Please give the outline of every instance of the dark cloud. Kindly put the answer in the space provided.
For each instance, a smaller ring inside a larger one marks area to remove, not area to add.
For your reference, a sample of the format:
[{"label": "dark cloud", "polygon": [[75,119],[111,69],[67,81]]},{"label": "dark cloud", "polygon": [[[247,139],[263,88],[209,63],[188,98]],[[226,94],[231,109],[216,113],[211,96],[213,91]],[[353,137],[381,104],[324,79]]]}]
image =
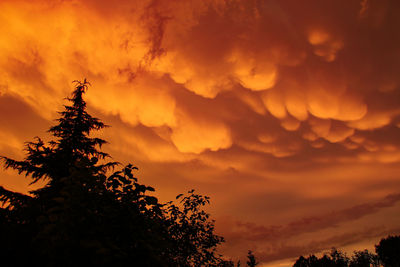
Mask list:
[{"label": "dark cloud", "polygon": [[377,212],[381,209],[394,206],[400,199],[400,194],[390,195],[379,201],[372,203],[367,203],[340,210],[311,217],[302,218],[291,222],[286,225],[279,225],[267,226],[259,225],[249,222],[237,222],[236,224],[237,230],[232,230],[234,242],[240,242],[241,239],[246,240],[259,241],[268,240],[269,242],[273,242],[277,240],[289,238],[310,232],[316,232],[323,229],[337,227],[341,224],[347,222],[352,221]]}]

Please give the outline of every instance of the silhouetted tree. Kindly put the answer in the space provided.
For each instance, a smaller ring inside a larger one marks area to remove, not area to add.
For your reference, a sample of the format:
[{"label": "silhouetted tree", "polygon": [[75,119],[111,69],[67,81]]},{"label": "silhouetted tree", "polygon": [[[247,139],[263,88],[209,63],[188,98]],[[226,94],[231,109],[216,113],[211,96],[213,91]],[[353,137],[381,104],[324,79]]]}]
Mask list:
[{"label": "silhouetted tree", "polygon": [[379,261],[383,264],[384,267],[399,267],[400,265],[400,236],[390,236],[389,234],[389,236],[380,240],[379,244],[375,246],[375,249],[378,256]]},{"label": "silhouetted tree", "polygon": [[374,267],[378,266],[378,262],[377,255],[376,255],[372,253],[367,250],[363,250],[365,251],[354,251],[354,255],[351,258],[349,265],[349,267],[368,267],[372,266]]},{"label": "silhouetted tree", "polygon": [[377,254],[372,253],[367,250],[361,251],[355,251],[350,260],[344,253],[339,251],[334,248],[331,251],[329,255],[325,254],[320,259],[313,255],[306,258],[302,256],[299,257],[294,264],[293,267],[327,267],[331,266],[344,267],[375,267],[379,266],[390,267],[400,267],[400,236],[389,236],[386,238],[382,238],[379,244],[375,246],[376,252]]},{"label": "silhouetted tree", "polygon": [[326,254],[324,255],[320,258],[318,258],[314,255],[310,255],[309,257],[305,258],[302,256],[299,257],[293,266],[294,267],[347,267],[348,265],[349,260],[347,256],[343,253],[334,248],[333,247],[330,253],[331,254]]},{"label": "silhouetted tree", "polygon": [[46,185],[33,191],[28,195],[10,191],[0,186],[0,246],[1,264],[5,266],[19,266],[23,265],[40,266],[120,266],[124,265],[145,266],[215,266],[224,262],[215,252],[217,245],[224,241],[223,238],[214,234],[214,223],[201,207],[209,203],[209,198],[190,192],[185,196],[181,195],[177,197],[181,202],[182,209],[171,202],[164,204],[159,203],[157,198],[148,194],[155,188],[140,184],[133,173],[137,168],[130,164],[108,175],[119,163],[107,160],[111,157],[100,150],[105,140],[89,136],[94,131],[103,129],[107,125],[87,113],[83,95],[88,88],[89,83],[85,80],[82,82],[76,81],[76,87],[69,101],[72,105],[65,105],[55,126],[51,127],[49,131],[56,139],[46,143],[38,137],[34,141],[26,143],[27,156],[24,160],[18,161],[4,156],[0,157],[5,167],[15,169],[20,173],[32,178],[32,184],[42,180]]},{"label": "silhouetted tree", "polygon": [[332,248],[330,254],[330,258],[333,262],[335,265],[333,266],[343,267],[347,267],[349,262],[349,258],[347,257],[345,253],[342,252],[337,250],[336,248]]},{"label": "silhouetted tree", "polygon": [[320,266],[319,263],[319,259],[314,255],[310,255],[309,257],[305,258],[302,256],[301,256],[298,258],[293,266],[294,267],[315,267]]},{"label": "silhouetted tree", "polygon": [[248,252],[247,258],[248,258],[247,262],[247,266],[252,267],[256,267],[254,266],[258,265],[258,262],[257,262],[255,257],[252,251],[250,249]]},{"label": "silhouetted tree", "polygon": [[194,190],[189,191],[187,197],[181,194],[177,196],[184,208],[182,209],[170,202],[166,205],[168,232],[174,242],[176,242],[172,248],[175,259],[175,263],[178,263],[178,266],[185,266],[189,263],[190,266],[209,266],[221,261],[215,253],[216,246],[225,240],[223,238],[214,234],[214,221],[209,219],[209,214],[208,214],[200,208],[209,203],[209,197],[196,194],[194,194]]}]

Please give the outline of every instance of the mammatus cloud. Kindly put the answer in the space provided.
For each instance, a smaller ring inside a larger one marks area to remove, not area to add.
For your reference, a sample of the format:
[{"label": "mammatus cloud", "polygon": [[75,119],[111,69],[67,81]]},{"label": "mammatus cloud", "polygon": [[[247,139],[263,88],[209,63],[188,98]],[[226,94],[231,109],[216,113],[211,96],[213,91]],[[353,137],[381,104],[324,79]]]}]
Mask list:
[{"label": "mammatus cloud", "polygon": [[[4,0],[0,4],[0,69],[0,138],[1,154],[20,155],[21,144],[28,139],[43,132],[57,115],[65,97],[71,90],[71,81],[85,77],[93,84],[87,94],[90,108],[114,127],[103,134],[110,138],[112,154],[133,158],[146,166],[156,166],[148,173],[159,174],[168,166],[178,178],[188,177],[223,203],[232,203],[234,197],[245,204],[250,193],[288,192],[301,200],[311,198],[324,202],[327,198],[348,199],[347,208],[355,203],[373,201],[398,191],[399,185],[395,182],[400,160],[400,96],[398,71],[400,67],[399,2],[394,0],[335,0],[319,1],[235,0],[145,1],[125,0],[117,2],[85,0],[51,1]],[[293,228],[288,226],[278,233],[277,239],[290,233]],[[344,211],[329,217],[345,218]],[[281,208],[276,216],[282,219],[285,209]],[[308,202],[303,202],[302,211],[311,207]],[[160,179],[149,175],[149,179],[164,184]],[[284,207],[280,199],[274,206]],[[240,209],[236,207],[230,209],[232,214]],[[374,206],[367,206],[367,210],[374,211]],[[224,213],[221,203],[218,212]]]},{"label": "mammatus cloud", "polygon": [[[96,85],[96,92],[90,93],[92,103],[106,113],[119,114],[124,121],[133,125],[141,124],[151,127],[169,126],[172,130],[171,141],[182,153],[200,153],[206,150],[225,149],[238,142],[232,138],[230,125],[232,118],[210,113],[211,118],[203,118],[202,123],[190,126],[192,114],[182,108],[175,95],[177,90],[187,90],[200,98],[223,99],[227,92],[241,90],[252,92],[252,99],[243,97],[242,104],[265,116],[272,116],[280,122],[281,130],[304,136],[302,140],[317,149],[324,147],[324,142],[342,144],[359,132],[374,130],[378,131],[392,122],[400,112],[397,104],[379,107],[374,103],[378,97],[386,98],[397,94],[398,77],[389,74],[399,61],[380,54],[398,54],[396,46],[382,47],[383,38],[364,40],[379,29],[390,36],[389,23],[394,19],[388,6],[397,5],[388,1],[381,2],[353,1],[344,9],[337,3],[302,5],[294,2],[280,3],[273,1],[192,1],[185,3],[154,1],[124,1],[115,6],[89,1],[73,1],[29,3],[25,1],[10,2],[6,1],[1,4],[5,11],[1,18],[6,37],[2,38],[3,89],[23,97],[48,119],[59,103],[56,99],[50,105],[46,100],[55,93],[60,96],[67,91],[66,87],[56,90],[56,84],[64,84],[73,77],[85,75]],[[193,131],[205,136],[195,145],[184,145],[184,141],[193,138]],[[325,18],[315,14],[317,10],[331,14]],[[215,139],[200,133],[205,127]],[[265,153],[274,154],[273,149],[261,149]],[[262,147],[263,143],[254,138],[253,143]],[[336,24],[338,18],[345,22]],[[371,72],[376,78],[371,82]]]}]

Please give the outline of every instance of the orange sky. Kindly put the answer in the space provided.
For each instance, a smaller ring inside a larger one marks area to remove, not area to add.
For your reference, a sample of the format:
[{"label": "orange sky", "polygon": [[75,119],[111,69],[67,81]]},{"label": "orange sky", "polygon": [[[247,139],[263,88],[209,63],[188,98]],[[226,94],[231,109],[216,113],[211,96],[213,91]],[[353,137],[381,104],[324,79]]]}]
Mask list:
[{"label": "orange sky", "polygon": [[[370,247],[386,234],[400,234],[400,33],[400,2],[396,0],[263,0],[123,0],[119,1],[95,0],[0,0],[0,154],[22,159],[23,142],[45,135],[73,86],[71,81],[86,77],[92,85],[87,94],[88,110],[111,126],[102,133],[111,144],[104,149],[122,163],[132,162],[140,168],[139,176],[142,182],[156,187],[161,199],[167,200],[192,188],[212,198],[210,210],[217,221],[217,229],[227,240],[221,252],[235,260],[252,249],[265,266],[285,266],[301,254],[318,253],[334,246],[348,250]],[[0,184],[14,190],[26,191],[27,179],[17,176],[11,171],[3,171]]]}]

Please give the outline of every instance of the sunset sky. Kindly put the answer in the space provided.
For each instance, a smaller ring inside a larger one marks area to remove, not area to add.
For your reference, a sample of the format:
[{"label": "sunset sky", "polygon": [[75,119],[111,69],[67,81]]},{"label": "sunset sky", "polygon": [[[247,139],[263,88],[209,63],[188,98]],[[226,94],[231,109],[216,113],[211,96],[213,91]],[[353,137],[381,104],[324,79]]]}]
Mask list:
[{"label": "sunset sky", "polygon": [[[89,112],[111,126],[100,134],[111,143],[104,148],[115,160],[125,164],[130,162],[139,167],[138,177],[142,183],[154,186],[161,200],[166,201],[193,188],[198,192],[212,197],[208,210],[216,221],[217,232],[227,239],[219,251],[235,261],[252,249],[263,266],[290,266],[298,256],[327,251],[333,246],[351,252],[355,249],[374,249],[373,245],[389,234],[400,234],[400,0],[119,0],[0,0],[0,154],[22,160],[24,143],[38,136],[44,137],[73,89],[72,81],[87,78],[91,84],[86,96]],[[29,180],[11,171],[0,172],[0,184],[11,190],[27,192]]]}]

